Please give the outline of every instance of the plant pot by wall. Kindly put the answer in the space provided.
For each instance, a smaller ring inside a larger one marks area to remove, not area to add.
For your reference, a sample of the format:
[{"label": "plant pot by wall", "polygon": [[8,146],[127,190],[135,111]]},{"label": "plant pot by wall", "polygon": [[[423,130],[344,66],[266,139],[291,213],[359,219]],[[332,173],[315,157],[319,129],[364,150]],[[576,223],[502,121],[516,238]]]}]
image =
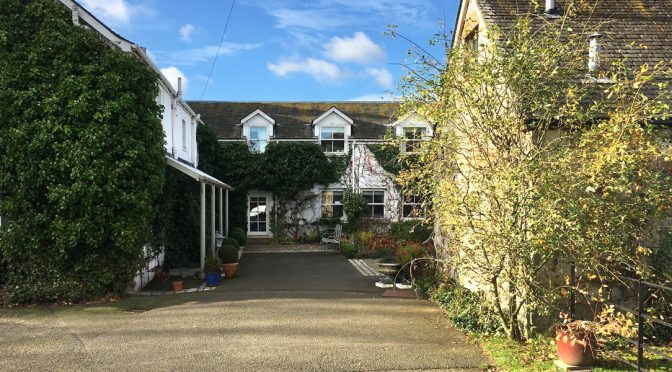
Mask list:
[{"label": "plant pot by wall", "polygon": [[176,280],[172,282],[172,284],[173,290],[177,292],[177,291],[181,291],[184,289],[183,286],[183,281],[179,280]]},{"label": "plant pot by wall", "polygon": [[225,263],[223,264],[223,268],[225,275],[227,279],[233,278],[237,269],[238,265],[238,263]]},{"label": "plant pot by wall", "polygon": [[594,348],[598,343],[594,334],[587,334],[580,331],[576,332],[570,333],[566,326],[560,325],[556,327],[556,339],[557,351],[559,359],[567,365],[578,366],[590,366],[595,363]]},{"label": "plant pot by wall", "polygon": [[378,266],[379,272],[383,274],[391,277],[394,278],[402,266],[398,263],[378,263]]},{"label": "plant pot by wall", "polygon": [[220,274],[206,274],[206,282],[207,286],[211,287],[216,286],[220,283]]}]

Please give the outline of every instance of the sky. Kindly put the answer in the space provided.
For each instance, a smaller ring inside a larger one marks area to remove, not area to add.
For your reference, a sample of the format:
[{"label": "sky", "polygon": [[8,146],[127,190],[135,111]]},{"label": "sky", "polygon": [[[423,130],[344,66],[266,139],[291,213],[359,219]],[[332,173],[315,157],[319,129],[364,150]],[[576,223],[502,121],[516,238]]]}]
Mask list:
[{"label": "sky", "polygon": [[[435,55],[442,55],[441,49],[427,45],[435,34],[442,31],[444,18],[449,32],[453,28],[459,0],[234,0],[172,0],[78,0],[81,4],[119,34],[135,43],[147,48],[150,56],[172,82],[176,82],[179,75],[183,78],[184,96],[187,100],[266,101],[372,101],[389,100],[400,95],[396,89],[404,72],[400,64],[409,61],[407,51],[413,45],[407,41],[384,35],[390,24],[396,25],[398,32],[414,42],[426,47]],[[222,35],[232,4],[233,9],[221,47]],[[213,69],[213,60],[218,56]]]}]

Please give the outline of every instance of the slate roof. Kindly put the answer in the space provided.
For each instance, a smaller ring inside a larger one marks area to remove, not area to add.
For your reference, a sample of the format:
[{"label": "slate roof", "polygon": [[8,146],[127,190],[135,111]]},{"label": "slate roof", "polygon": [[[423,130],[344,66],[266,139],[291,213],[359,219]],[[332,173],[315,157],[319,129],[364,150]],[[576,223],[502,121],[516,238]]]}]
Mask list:
[{"label": "slate roof", "polygon": [[[606,61],[626,57],[632,67],[646,63],[653,65],[661,61],[672,61],[672,0],[594,0],[589,2],[593,8],[589,15],[587,12],[577,14],[575,17],[602,34],[601,43],[603,56]],[[539,0],[540,9],[534,11],[534,0],[476,0],[487,23],[494,24],[504,28],[513,24],[518,16],[529,13],[536,13],[542,16],[545,1]],[[562,10],[568,2],[567,0],[558,0],[555,5]],[[627,48],[632,43],[645,46],[645,48]]]},{"label": "slate roof", "polygon": [[399,104],[391,102],[233,102],[211,101],[192,101],[188,103],[195,112],[201,115],[201,119],[209,126],[213,128],[220,139],[242,139],[240,121],[258,108],[276,121],[274,139],[314,139],[311,124],[314,120],[333,107],[335,107],[353,120],[352,134],[355,139],[381,139],[392,130],[385,125],[395,122],[398,117]]}]

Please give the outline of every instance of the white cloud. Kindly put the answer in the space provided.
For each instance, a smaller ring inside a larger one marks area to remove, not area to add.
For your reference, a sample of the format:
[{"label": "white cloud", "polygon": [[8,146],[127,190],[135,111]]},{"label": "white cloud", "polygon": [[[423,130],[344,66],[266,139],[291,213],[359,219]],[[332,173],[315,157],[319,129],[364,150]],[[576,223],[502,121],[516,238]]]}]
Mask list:
[{"label": "white cloud", "polygon": [[365,71],[366,75],[373,77],[380,86],[384,88],[391,88],[393,84],[393,77],[391,73],[385,68],[367,68]]},{"label": "white cloud", "polygon": [[308,9],[297,9],[281,8],[277,9],[269,10],[269,14],[277,19],[277,23],[276,27],[281,28],[300,28],[318,30],[326,28],[338,27],[345,24],[343,19],[339,17],[333,17],[333,15],[318,10]]},{"label": "white cloud", "polygon": [[171,84],[174,89],[177,90],[178,84],[178,77],[182,79],[182,94],[184,95],[187,90],[189,81],[186,77],[183,72],[176,67],[170,66],[165,68],[161,68],[162,73],[168,80]]},{"label": "white cloud", "polygon": [[275,64],[271,63],[268,64],[268,69],[275,74],[279,76],[286,76],[293,73],[304,73],[311,76],[318,81],[335,81],[343,75],[338,65],[322,60],[312,58],[308,58],[304,60],[292,61],[282,61]]},{"label": "white cloud", "polygon": [[85,8],[93,12],[99,13],[104,18],[121,23],[129,23],[131,16],[131,7],[123,0],[82,0],[82,3]]},{"label": "white cloud", "polygon": [[367,64],[379,61],[385,58],[385,54],[382,48],[371,40],[364,32],[356,32],[353,37],[335,37],[325,46],[325,55],[332,60],[340,62],[354,62],[362,64]]},{"label": "white cloud", "polygon": [[[177,66],[193,65],[199,63],[212,61],[218,50],[218,46],[206,46],[198,48],[178,51],[164,52],[166,51],[155,51],[154,54],[160,64],[167,65],[179,65]],[[219,52],[219,56],[228,55],[233,55],[239,52],[258,48],[262,44],[249,44],[227,43],[223,43]]]},{"label": "white cloud", "polygon": [[186,23],[188,24],[185,24],[179,28],[180,40],[188,42],[191,42],[191,35],[195,29],[195,28],[192,24]]}]

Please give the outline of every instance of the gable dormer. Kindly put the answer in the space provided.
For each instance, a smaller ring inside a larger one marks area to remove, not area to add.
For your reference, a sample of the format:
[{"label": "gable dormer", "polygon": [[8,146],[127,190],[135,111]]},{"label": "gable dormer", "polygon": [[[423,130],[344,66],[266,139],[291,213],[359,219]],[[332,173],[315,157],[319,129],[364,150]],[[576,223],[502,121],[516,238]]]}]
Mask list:
[{"label": "gable dormer", "polygon": [[407,152],[413,152],[417,149],[419,142],[429,139],[433,136],[433,125],[427,120],[414,112],[401,117],[395,122],[391,124],[394,131],[395,137],[401,141],[402,151]]},{"label": "gable dormer", "polygon": [[348,141],[352,134],[352,127],[354,124],[353,120],[335,107],[333,107],[321,115],[312,122],[314,134],[319,140],[319,142],[325,153],[332,154],[343,154],[347,152]]},{"label": "gable dormer", "polygon": [[269,141],[275,135],[274,131],[275,127],[275,120],[261,110],[257,108],[256,110],[241,120],[240,124],[242,127],[242,137],[246,139],[250,148],[250,151],[262,153],[264,152]]},{"label": "gable dormer", "polygon": [[462,0],[459,11],[453,42],[453,47],[457,47],[461,46],[476,50],[478,50],[481,45],[485,45],[487,43],[485,31],[486,27],[482,13],[476,1],[474,0]]}]

